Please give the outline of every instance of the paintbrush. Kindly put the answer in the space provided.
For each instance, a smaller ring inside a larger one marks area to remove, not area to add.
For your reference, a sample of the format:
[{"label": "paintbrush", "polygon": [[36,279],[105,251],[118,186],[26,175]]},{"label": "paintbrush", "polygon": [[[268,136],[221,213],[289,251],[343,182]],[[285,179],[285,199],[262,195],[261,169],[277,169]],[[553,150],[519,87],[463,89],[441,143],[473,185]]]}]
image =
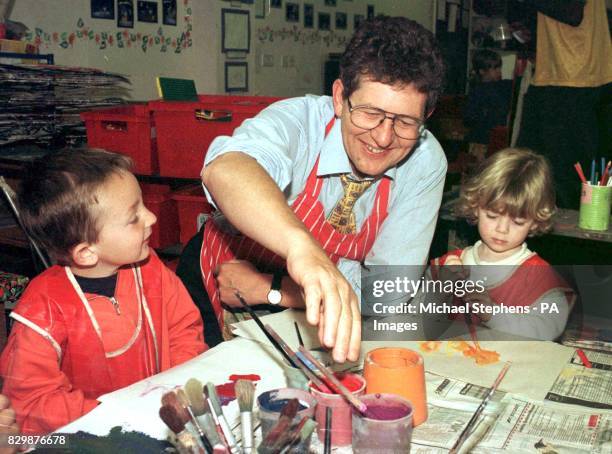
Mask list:
[{"label": "paintbrush", "polygon": [[195,415],[188,397],[183,389],[178,389],[176,392],[177,399],[179,404],[188,412],[190,419],[193,425],[197,431],[203,444],[207,454],[212,454],[213,448],[211,443],[204,432]]},{"label": "paintbrush", "polygon": [[292,426],[281,435],[272,447],[272,451],[276,453],[281,453],[287,450],[290,450],[300,439],[300,434],[302,429],[306,422],[309,418],[307,416],[303,416],[298,423]]},{"label": "paintbrush", "polygon": [[511,364],[507,362],[498,375],[493,384],[481,402],[477,409],[468,422],[468,423],[451,449],[450,448],[449,454],[454,454],[458,453],[461,447],[470,434],[477,420],[482,413],[501,382],[506,374]]},{"label": "paintbrush", "polygon": [[241,304],[249,313],[255,322],[267,338],[272,344],[283,356],[289,363],[293,367],[298,367],[293,360],[283,349],[277,342],[270,334],[266,329],[263,324],[259,317],[256,313],[247,303],[242,297],[239,292],[235,292],[236,297],[238,298]]},{"label": "paintbrush", "polygon": [[218,425],[220,426],[231,453],[236,454],[240,452],[235,438],[222,410],[215,386],[213,383],[209,382],[204,386],[204,392],[208,399],[210,408],[214,419],[214,415],[216,415],[218,421]]},{"label": "paintbrush", "polygon": [[333,391],[341,395],[362,414],[366,412],[367,408],[366,404],[360,400],[355,396],[335,377],[334,373],[322,364],[307,350],[303,347],[299,347],[299,351],[321,372],[328,386]]},{"label": "paintbrush", "polygon": [[186,422],[178,415],[176,407],[166,404],[161,406],[159,413],[160,417],[169,428],[175,434],[177,441],[183,449],[189,452],[197,453],[200,449],[196,439],[190,431],[186,430],[185,425]]},{"label": "paintbrush", "polygon": [[298,323],[297,321],[294,321],[294,325],[296,333],[298,340],[299,345],[303,347],[304,346],[304,342],[302,337],[301,334]]},{"label": "paintbrush", "polygon": [[208,439],[213,447],[213,452],[218,453],[227,453],[228,451],[217,431],[216,426],[212,417],[208,403],[203,394],[203,386],[201,382],[195,378],[191,378],[186,383],[184,387],[185,392],[191,404],[193,412],[201,423],[203,429]]},{"label": "paintbrush", "polygon": [[280,413],[279,419],[275,425],[270,430],[258,448],[258,453],[263,454],[269,454],[277,452],[274,448],[279,439],[287,430],[290,426],[298,411],[299,407],[299,400],[294,398],[289,400],[285,406],[282,409]]},{"label": "paintbrush", "polygon": [[332,421],[332,408],[327,406],[326,411],[325,427],[324,446],[324,454],[331,454],[331,443]]},{"label": "paintbrush", "polygon": [[270,326],[266,324],[264,328],[275,340],[283,351],[285,351],[293,360],[294,364],[296,364],[300,369],[316,386],[320,388],[324,385],[315,374],[310,365],[308,361],[304,359],[303,355],[297,352],[294,352],[289,345],[285,343],[283,339]]},{"label": "paintbrush", "polygon": [[253,382],[249,380],[240,379],[235,382],[235,389],[241,416],[242,446],[242,450],[244,454],[251,454],[253,446],[253,437],[252,414],[254,395],[254,386]]}]

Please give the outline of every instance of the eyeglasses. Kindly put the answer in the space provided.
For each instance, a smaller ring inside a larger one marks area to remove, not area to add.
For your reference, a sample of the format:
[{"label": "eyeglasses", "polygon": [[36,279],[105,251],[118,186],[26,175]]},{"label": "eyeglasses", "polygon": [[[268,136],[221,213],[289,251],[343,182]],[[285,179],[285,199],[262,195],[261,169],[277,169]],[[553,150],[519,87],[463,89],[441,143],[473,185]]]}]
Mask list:
[{"label": "eyeglasses", "polygon": [[372,130],[379,126],[388,118],[392,120],[394,133],[401,138],[411,140],[418,139],[422,134],[424,130],[424,122],[420,120],[407,115],[390,114],[382,109],[365,105],[353,107],[351,101],[347,98],[351,120],[353,124],[359,128],[367,130]]}]

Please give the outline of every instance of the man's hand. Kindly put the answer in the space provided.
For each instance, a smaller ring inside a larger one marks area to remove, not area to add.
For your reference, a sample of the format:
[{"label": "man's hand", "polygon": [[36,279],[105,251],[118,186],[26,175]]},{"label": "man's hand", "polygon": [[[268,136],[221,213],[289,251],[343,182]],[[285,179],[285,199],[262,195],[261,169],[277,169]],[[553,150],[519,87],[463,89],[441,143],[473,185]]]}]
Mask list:
[{"label": "man's hand", "polygon": [[242,260],[231,260],[218,266],[215,272],[221,301],[230,307],[241,308],[242,306],[235,294],[239,292],[249,305],[267,304],[267,292],[269,291],[271,283],[270,275],[260,273],[250,262]]},{"label": "man's hand", "polygon": [[319,326],[319,338],[323,346],[333,347],[333,359],[338,362],[344,362],[347,358],[352,361],[358,360],[361,340],[361,320],[357,296],[350,285],[316,242],[311,238],[307,238],[300,244],[296,244],[290,249],[287,259],[287,269],[294,281],[303,288],[307,319],[310,324]]},{"label": "man's hand", "polygon": [[11,408],[9,398],[0,393],[0,454],[7,454],[16,452],[18,446],[7,446],[7,440],[9,435],[18,435],[20,431],[15,419],[15,411]]}]

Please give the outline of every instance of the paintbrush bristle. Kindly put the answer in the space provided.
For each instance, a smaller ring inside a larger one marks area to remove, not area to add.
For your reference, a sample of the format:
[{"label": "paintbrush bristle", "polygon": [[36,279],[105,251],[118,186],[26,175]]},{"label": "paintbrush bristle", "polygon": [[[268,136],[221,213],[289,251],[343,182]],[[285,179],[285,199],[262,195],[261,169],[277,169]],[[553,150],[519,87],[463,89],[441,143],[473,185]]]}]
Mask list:
[{"label": "paintbrush bristle", "polygon": [[162,406],[168,406],[174,408],[177,415],[183,422],[183,423],[187,423],[190,419],[190,417],[187,411],[184,407],[179,401],[177,396],[174,391],[169,391],[163,395],[161,400]]},{"label": "paintbrush bristle", "polygon": [[181,419],[177,413],[175,408],[170,405],[162,405],[159,411],[159,416],[170,429],[176,434],[182,432],[185,428],[185,423]]},{"label": "paintbrush bristle", "polygon": [[185,383],[184,390],[191,404],[193,412],[197,416],[204,414],[205,410],[205,401],[203,393],[203,386],[201,382],[195,378],[191,378]]},{"label": "paintbrush bristle", "polygon": [[235,391],[239,406],[241,412],[251,412],[253,407],[254,395],[254,385],[252,381],[243,379],[238,379],[235,384]]},{"label": "paintbrush bristle", "polygon": [[210,400],[211,405],[212,405],[214,410],[217,415],[221,415],[222,411],[219,398],[214,384],[212,382],[208,382],[205,386],[205,392],[207,396]]},{"label": "paintbrush bristle", "polygon": [[288,417],[291,421],[295,417],[298,411],[299,407],[299,400],[295,398],[293,398],[289,400],[289,401],[283,408],[280,413],[280,417]]}]

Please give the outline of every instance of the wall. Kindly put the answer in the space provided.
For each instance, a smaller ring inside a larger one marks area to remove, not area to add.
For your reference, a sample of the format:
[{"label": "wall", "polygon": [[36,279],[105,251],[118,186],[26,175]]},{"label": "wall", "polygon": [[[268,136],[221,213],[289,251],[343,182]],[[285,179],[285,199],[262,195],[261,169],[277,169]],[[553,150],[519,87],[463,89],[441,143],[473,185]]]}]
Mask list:
[{"label": "wall", "polygon": [[[161,0],[155,0],[158,4],[158,23],[154,24],[139,22],[134,11],[134,28],[118,28],[116,20],[90,18],[90,0],[17,0],[10,17],[14,21],[24,22],[30,29],[29,40],[40,43],[40,53],[54,53],[56,64],[93,67],[129,75],[133,85],[132,98],[138,100],[157,98],[155,76],[193,78],[200,93],[224,93],[224,62],[229,61],[221,51],[221,10],[226,7],[250,11],[251,31],[250,52],[245,58],[234,61],[247,61],[249,68],[249,94],[278,96],[294,96],[306,93],[320,93],[322,89],[323,64],[329,53],[341,52],[353,31],[353,14],[367,14],[367,4],[375,4],[375,14],[405,15],[432,29],[435,2],[428,0],[337,0],[337,7],[325,6],[325,0],[311,0],[305,2],[314,5],[314,29],[303,28],[304,0],[293,0],[299,4],[300,22],[294,23],[285,21],[285,0],[281,9],[271,8],[267,17],[263,19],[255,18],[255,5],[224,1],[220,0],[178,0],[177,26],[162,25]],[[318,31],[318,12],[329,12],[331,17],[331,31]],[[336,11],[347,13],[347,30],[335,30],[334,16]],[[265,54],[274,66],[261,66]],[[162,52],[162,38],[169,43]],[[133,0],[135,11],[137,1]]]}]

